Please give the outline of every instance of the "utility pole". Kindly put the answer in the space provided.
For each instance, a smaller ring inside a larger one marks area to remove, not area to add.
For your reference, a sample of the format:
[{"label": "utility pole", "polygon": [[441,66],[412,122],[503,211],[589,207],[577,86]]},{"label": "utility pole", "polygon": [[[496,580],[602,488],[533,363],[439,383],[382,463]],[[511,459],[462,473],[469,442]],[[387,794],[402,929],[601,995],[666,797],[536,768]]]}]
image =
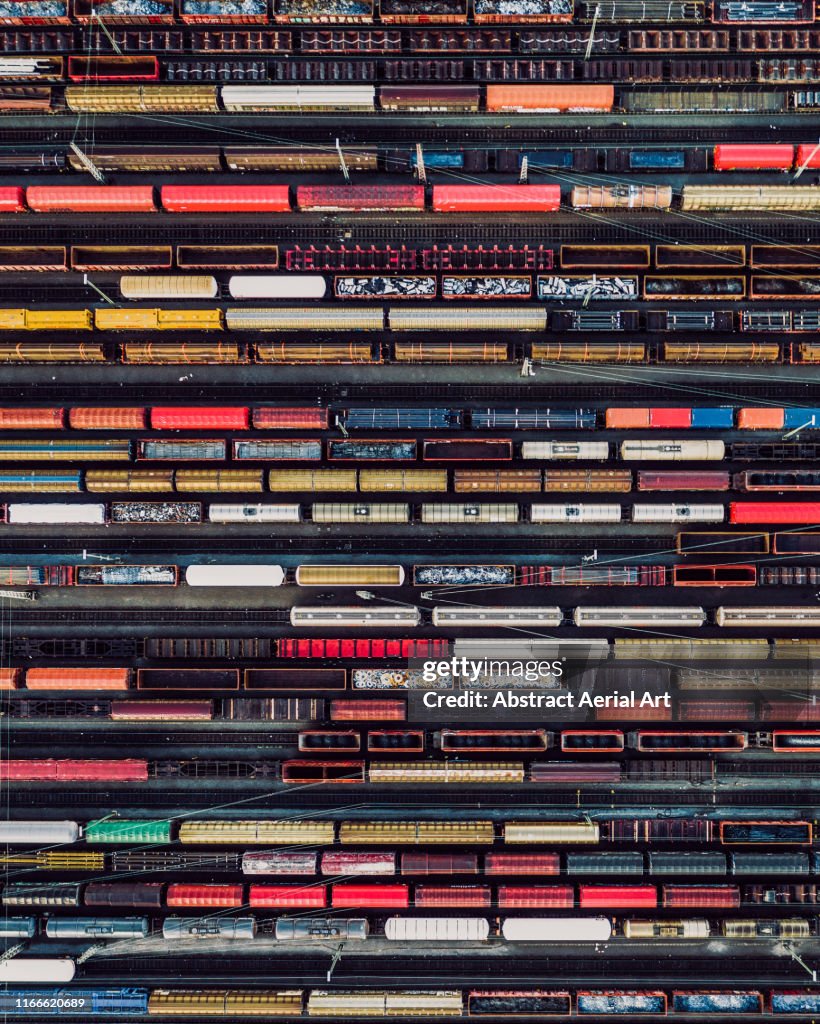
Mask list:
[{"label": "utility pole", "polygon": [[427,184],[426,167],[423,152],[423,148],[421,143],[416,143],[415,149],[416,155],[416,168],[418,179],[422,184]]},{"label": "utility pole", "polygon": [[527,184],[528,180],[528,158],[526,155],[522,157],[519,175],[519,184]]},{"label": "utility pole", "polygon": [[4,589],[0,589],[0,598],[11,600],[18,600],[32,602],[38,600],[38,595],[36,591],[28,590]]},{"label": "utility pole", "polygon": [[811,419],[787,432],[782,436],[782,440],[786,440],[808,427],[815,426],[815,419],[813,415]]},{"label": "utility pole", "polygon": [[122,50],[114,39],[98,12],[92,6],[91,15],[97,22],[117,55],[122,56]]},{"label": "utility pole", "polygon": [[786,948],[792,958],[810,975],[813,982],[817,982],[817,971],[809,966],[791,945],[787,945]]},{"label": "utility pole", "polygon": [[595,33],[600,12],[600,5],[596,5],[591,27],[590,34],[588,39],[584,57],[585,62],[589,60],[593,49]]},{"label": "utility pole", "polygon": [[113,299],[112,299],[89,279],[88,274],[83,274],[83,283],[91,288],[100,295],[103,300],[112,305],[116,305]]},{"label": "utility pole", "polygon": [[350,178],[349,171],[342,150],[339,139],[336,138],[335,143],[341,170],[344,178],[347,183],[350,183]]},{"label": "utility pole", "polygon": [[80,147],[75,141],[71,141],[70,147],[82,165],[92,176],[97,181],[102,184],[105,184],[106,180],[104,175],[100,169],[95,165],[93,161]]},{"label": "utility pole", "polygon": [[817,144],[813,148],[803,162],[797,169],[792,180],[795,181],[800,177],[814,157],[820,149],[820,139]]},{"label": "utility pole", "polygon": [[334,952],[328,969],[326,973],[326,981],[330,982],[334,971],[342,955],[344,947],[344,943],[341,943]]}]

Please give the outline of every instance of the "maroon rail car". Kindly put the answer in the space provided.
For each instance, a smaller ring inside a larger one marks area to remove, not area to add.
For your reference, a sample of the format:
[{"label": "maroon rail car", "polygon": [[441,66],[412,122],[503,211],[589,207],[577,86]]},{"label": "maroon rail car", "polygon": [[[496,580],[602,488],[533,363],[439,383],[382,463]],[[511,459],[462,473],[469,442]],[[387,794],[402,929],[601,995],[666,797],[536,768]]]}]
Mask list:
[{"label": "maroon rail car", "polygon": [[498,906],[502,909],[570,909],[574,907],[575,901],[574,887],[570,885],[539,885],[521,886],[499,885],[498,890]]},{"label": "maroon rail car", "polygon": [[513,443],[511,439],[457,440],[425,439],[423,443],[423,459],[441,461],[510,461],[513,456]]}]

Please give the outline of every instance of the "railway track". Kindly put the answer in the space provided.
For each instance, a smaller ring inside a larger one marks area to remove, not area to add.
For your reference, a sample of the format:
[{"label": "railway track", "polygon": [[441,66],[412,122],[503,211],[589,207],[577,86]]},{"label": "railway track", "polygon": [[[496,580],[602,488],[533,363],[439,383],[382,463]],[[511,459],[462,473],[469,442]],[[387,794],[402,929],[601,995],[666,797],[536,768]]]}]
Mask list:
[{"label": "railway track", "polygon": [[638,242],[645,243],[646,231],[662,229],[663,241],[701,244],[711,242],[744,241],[753,230],[755,243],[806,244],[806,214],[749,213],[742,219],[732,215],[710,214],[709,218],[693,220],[666,212],[605,210],[603,218],[593,213],[550,213],[548,227],[542,216],[483,213],[480,220],[460,221],[431,214],[331,214],[265,215],[264,224],[238,215],[212,214],[210,218],[190,217],[181,222],[169,216],[129,214],[127,221],[107,221],[105,214],[91,220],[75,214],[0,216],[0,245],[61,245],[84,244],[158,245],[181,244],[202,245],[291,243],[303,246],[338,246],[342,229],[346,246],[379,244],[417,248],[452,245],[454,238],[466,246],[543,245],[547,237],[550,243],[622,243],[635,232]]},{"label": "railway track", "polygon": [[[251,131],[257,144],[263,131],[276,129],[275,145],[325,144],[334,147],[337,137],[343,145],[385,144],[406,147],[417,143],[494,149],[531,143],[589,143],[591,132],[597,144],[632,145],[638,136],[642,143],[713,143],[719,133],[720,142],[747,142],[752,130],[757,141],[787,141],[811,129],[811,114],[778,113],[776,127],[766,113],[687,114],[688,127],[678,127],[668,114],[642,114],[564,115],[559,122],[546,125],[543,116],[515,115],[512,125],[509,116],[471,115],[468,128],[462,115],[391,116],[382,112],[364,116],[314,114],[308,119],[293,115],[259,114],[253,116],[218,114],[185,119],[185,115],[168,115],[167,121],[158,114],[95,115],[93,138],[76,137],[79,146],[112,144],[179,145],[180,138],[179,122],[185,121],[185,144],[237,144],[237,132]],[[47,148],[69,145],[76,135],[77,114],[51,114],[44,120],[17,116],[14,128],[0,123],[0,141],[18,148],[44,145],[44,127],[48,126]]]},{"label": "railway track", "polygon": [[[776,808],[814,816],[820,804],[820,795],[787,788],[781,790],[719,787],[704,783],[690,790],[678,785],[665,789],[580,785],[559,790],[547,783],[505,789],[501,787],[491,789],[492,799],[525,812],[532,809],[535,795],[538,807],[571,812],[582,806],[587,812],[597,808],[625,810],[632,808],[694,808],[701,812],[714,811],[717,806],[736,808]],[[176,814],[181,808],[204,811],[216,805],[230,806],[237,800],[236,779],[231,779],[231,788],[226,788],[226,778],[200,778],[187,780],[187,786],[168,787],[168,780],[157,780],[156,784],[117,790],[109,782],[97,789],[60,788],[50,783],[48,794],[38,790],[10,789],[6,798],[10,808],[36,812],[40,817],[47,808],[57,813],[71,808],[72,814],[98,816],[102,806],[140,814],[145,808],[160,814]],[[287,787],[266,779],[261,792],[243,797],[241,805],[248,814],[262,807],[270,811],[273,798],[281,808],[291,812],[296,808],[314,812],[350,809],[351,804],[364,805],[368,798],[378,797],[378,806],[412,812],[426,811],[442,802],[442,787],[413,785],[410,791],[385,791],[385,787],[309,785]],[[447,790],[447,807],[463,812],[487,812],[487,785]]]},{"label": "railway track", "polygon": [[[130,534],[124,526],[121,536],[99,533],[73,539],[73,545],[63,537],[32,534],[17,530],[14,535],[0,536],[0,552],[18,554],[22,549],[76,557],[71,553],[91,544],[99,551],[116,553],[147,552],[183,555],[201,554],[204,541],[218,537],[220,553],[243,554],[280,554],[297,555],[301,553],[345,554],[359,552],[372,554],[375,548],[380,555],[405,555],[409,543],[419,552],[479,555],[486,554],[487,540],[482,536],[470,536],[463,533],[407,534],[386,535],[366,533],[352,541],[342,528],[332,534],[294,534],[288,537],[226,535],[222,532],[207,533],[193,528],[190,534],[140,536]],[[672,542],[672,534],[623,536],[609,534],[606,540],[606,553],[627,552],[638,555],[668,549]],[[577,554],[580,539],[574,536],[528,536],[525,543],[529,554]],[[493,537],[494,555],[521,555],[521,536]],[[69,614],[75,622],[77,612],[57,613],[15,609],[15,622],[47,622],[45,617],[54,614]],[[99,621],[99,613],[89,611],[89,621]],[[122,615],[116,612],[116,621],[123,621]],[[265,613],[268,621],[271,613]]]},{"label": "railway track", "polygon": [[[436,401],[453,405],[483,403],[521,402],[523,393],[521,383],[483,385],[420,383],[344,383],[316,381],[302,383],[234,384],[131,383],[119,381],[115,383],[56,385],[48,384],[0,385],[0,401],[31,401],[72,405],[80,402],[153,403],[163,401],[182,404],[233,403],[251,404],[264,401],[297,402],[307,404],[351,405],[358,402],[378,401],[380,405]],[[711,371],[717,379],[721,397],[741,401],[765,401],[778,404],[790,399],[804,404],[820,391],[820,378],[806,380],[805,373],[798,379],[762,377],[756,380],[746,373],[737,381],[721,376],[721,367],[715,365]],[[668,383],[672,371],[676,381],[686,379],[686,369],[630,367],[620,370],[606,366],[606,394],[611,401],[657,401],[661,381]],[[561,402],[600,402],[602,385],[561,380]],[[526,404],[556,401],[555,384],[539,383],[537,378],[526,383]],[[609,381],[619,373],[623,374],[624,384]],[[640,384],[640,374],[645,374],[648,384]],[[594,376],[598,371],[591,365],[587,371]],[[395,372],[399,375],[406,371],[398,365]],[[703,371],[701,367],[694,373],[702,379]],[[270,368],[277,374],[282,374],[279,366]],[[178,373],[179,367],[169,367],[171,372]],[[651,382],[657,370],[658,383]]]},{"label": "railway track", "polygon": [[[384,985],[412,984],[413,988],[463,984],[484,986],[487,982],[531,985],[536,978],[539,984],[595,983],[616,978],[619,984],[654,982],[666,984],[685,983],[688,988],[697,987],[692,979],[708,979],[718,987],[725,983],[726,965],[724,958],[688,957],[682,953],[671,958],[624,956],[518,956],[511,962],[509,957],[438,954],[425,957],[422,966],[416,956],[394,956],[379,958],[347,952],[338,961],[333,973],[333,986],[356,989]],[[223,954],[209,963],[208,984],[232,983],[237,977],[264,986],[285,983],[293,985],[325,985],[331,946],[325,954],[295,955],[277,952],[275,957]],[[132,983],[135,975],[145,983],[171,982],[179,985],[192,963],[181,954],[166,956],[132,954],[125,957],[93,957],[83,965],[84,980]],[[806,979],[805,971],[789,957],[753,957],[746,955],[733,960],[732,983],[803,985]]]}]

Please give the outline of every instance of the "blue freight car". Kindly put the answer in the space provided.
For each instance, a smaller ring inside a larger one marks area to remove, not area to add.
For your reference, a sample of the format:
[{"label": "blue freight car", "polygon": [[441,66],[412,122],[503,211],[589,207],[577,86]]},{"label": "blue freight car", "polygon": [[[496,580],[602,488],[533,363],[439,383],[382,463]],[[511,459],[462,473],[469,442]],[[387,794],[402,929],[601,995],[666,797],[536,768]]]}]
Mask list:
[{"label": "blue freight car", "polygon": [[471,422],[474,429],[573,429],[594,430],[596,426],[596,412],[592,409],[511,408],[470,409]]},{"label": "blue freight car", "polygon": [[332,440],[328,441],[327,456],[329,460],[366,460],[399,461],[415,460],[417,456],[417,446],[415,441],[381,441],[377,439],[367,440],[350,441]]},{"label": "blue freight car", "polygon": [[759,991],[736,991],[714,992],[693,991],[691,992],[674,992],[673,997],[673,1012],[684,1014],[759,1014],[763,1012],[763,997]]},{"label": "blue freight car", "polygon": [[459,428],[462,424],[462,410],[441,407],[385,408],[355,407],[340,411],[336,420],[349,430],[370,429],[399,430],[404,429],[448,429]]},{"label": "blue freight car", "polygon": [[526,157],[529,168],[572,169],[574,164],[573,150],[566,150],[552,150],[526,151],[518,154],[519,168]]},{"label": "blue freight car", "polygon": [[693,407],[691,413],[691,429],[732,429],[734,422],[734,409],[730,406],[722,406],[720,407]]},{"label": "blue freight car", "polygon": [[630,151],[629,156],[629,170],[654,171],[685,170],[685,154],[683,150],[643,150],[639,149]]},{"label": "blue freight car", "polygon": [[40,1017],[44,1016],[115,1015],[142,1016],[148,1013],[148,990],[139,988],[11,988],[0,993],[0,1013],[11,1016],[25,1016]]},{"label": "blue freight car", "polygon": [[820,408],[784,408],[784,427],[790,429],[802,428],[813,429],[820,429]]}]

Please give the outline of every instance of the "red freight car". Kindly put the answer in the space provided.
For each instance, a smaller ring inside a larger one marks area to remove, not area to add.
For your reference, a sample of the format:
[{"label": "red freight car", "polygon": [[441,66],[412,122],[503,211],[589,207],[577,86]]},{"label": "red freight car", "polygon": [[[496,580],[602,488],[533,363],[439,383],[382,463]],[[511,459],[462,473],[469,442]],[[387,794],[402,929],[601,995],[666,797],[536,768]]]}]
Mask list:
[{"label": "red freight car", "polygon": [[754,720],[755,705],[753,701],[735,700],[702,700],[700,701],[681,701],[678,706],[678,718],[682,721],[725,721],[729,722]]},{"label": "red freight car", "polygon": [[670,408],[660,407],[649,409],[649,427],[660,429],[689,429],[692,424],[692,408]]},{"label": "red freight car", "polygon": [[252,424],[255,429],[267,430],[316,429],[326,429],[328,425],[328,409],[319,407],[257,407],[252,410]]},{"label": "red freight car", "polygon": [[760,523],[787,524],[820,524],[820,502],[750,502],[748,503],[730,503],[730,523],[737,524]]},{"label": "red freight car", "polygon": [[715,171],[749,170],[773,170],[788,171],[794,163],[795,146],[786,144],[723,144],[714,146],[713,155],[713,165]]},{"label": "red freight car", "polygon": [[423,730],[370,730],[367,735],[367,751],[373,753],[389,754],[422,753],[425,748],[425,735]]},{"label": "red freight car", "polygon": [[110,717],[112,721],[209,721],[213,719],[213,702],[209,700],[154,700],[113,700],[110,706]]},{"label": "red freight car", "polygon": [[325,875],[353,875],[357,874],[376,875],[396,875],[396,854],[392,852],[358,851],[325,851],[321,856],[321,873]]},{"label": "red freight car", "polygon": [[151,428],[156,429],[177,430],[181,429],[202,430],[218,429],[223,430],[248,430],[250,411],[248,407],[198,407],[172,406],[172,407],[151,407]]},{"label": "red freight car", "polygon": [[815,754],[820,753],[820,730],[773,730],[772,735],[772,748],[775,753],[808,753]]},{"label": "red freight car", "polygon": [[193,883],[171,883],[168,887],[165,904],[169,907],[211,907],[234,908],[243,906],[243,886],[239,884]]},{"label": "red freight car", "polygon": [[624,908],[655,908],[658,904],[656,888],[650,885],[599,885],[581,884],[579,888],[579,907],[584,908],[603,908],[607,909]]},{"label": "red freight car", "polygon": [[476,854],[460,853],[449,854],[443,853],[428,853],[408,852],[401,855],[401,874],[406,875],[431,875],[442,874],[446,875],[467,874],[479,874],[478,859]]},{"label": "red freight car", "polygon": [[539,908],[544,909],[571,909],[574,905],[574,889],[572,885],[522,886],[501,885],[498,889],[498,908],[507,909]]},{"label": "red freight car", "polygon": [[66,781],[105,782],[114,781],[137,782],[147,781],[148,769],[147,761],[138,759],[112,760],[15,760],[0,761],[0,780],[17,781],[42,781],[61,782]]},{"label": "red freight car", "polygon": [[25,688],[32,690],[128,690],[130,685],[131,673],[130,668],[96,667],[80,668],[70,667],[28,668],[25,674]]},{"label": "red freight car", "polygon": [[343,750],[347,752],[357,752],[360,748],[360,738],[358,732],[348,731],[314,730],[308,730],[298,734],[298,750],[312,753],[325,750],[334,751]]},{"label": "red freight car", "polygon": [[654,471],[639,470],[637,476],[637,489],[643,491],[725,491],[729,489],[730,481],[729,472],[708,470],[686,471],[660,470]]},{"label": "red freight car", "polygon": [[433,187],[432,210],[439,212],[477,212],[490,211],[513,212],[555,212],[561,207],[561,190],[559,185],[496,184],[492,185],[437,185]]},{"label": "red freight car", "polygon": [[517,991],[506,989],[486,991],[471,990],[467,995],[468,1017],[523,1016],[545,1015],[567,1017],[571,1016],[571,996],[569,992],[535,990]]},{"label": "red freight car", "polygon": [[399,883],[387,885],[349,883],[333,884],[331,890],[332,906],[336,908],[407,908],[410,904],[410,890],[408,885]]},{"label": "red freight car", "polygon": [[289,187],[284,185],[166,185],[161,187],[160,198],[162,209],[172,213],[184,213],[203,212],[207,213],[268,212],[290,212]]},{"label": "red freight car", "polygon": [[319,783],[346,784],[350,783],[363,784],[366,780],[364,761],[328,761],[288,760],[281,763],[281,781],[286,784],[312,784]]},{"label": "red freight car", "polygon": [[489,875],[514,875],[518,876],[541,875],[560,875],[560,856],[556,853],[518,853],[492,852],[486,854],[484,862],[484,874]]},{"label": "red freight car", "polygon": [[627,709],[611,708],[595,708],[595,720],[599,722],[619,722],[623,720],[628,720],[633,722],[644,721],[659,722],[672,720],[672,708],[662,707],[657,708],[649,707],[638,707]]},{"label": "red freight car", "polygon": [[249,887],[249,907],[270,908],[322,908],[326,906],[326,886],[312,883],[283,883],[279,884],[254,884]]},{"label": "red freight car", "polygon": [[69,425],[71,429],[88,430],[140,430],[145,428],[146,424],[147,409],[143,407],[74,407],[69,410]]},{"label": "red freight car", "polygon": [[442,907],[467,908],[489,908],[493,902],[490,886],[439,886],[420,884],[415,887],[414,905],[419,908]]},{"label": "red freight car", "polygon": [[512,459],[513,453],[513,445],[511,439],[461,440],[425,439],[423,443],[423,460],[452,461],[508,461]]},{"label": "red freight car", "polygon": [[59,430],[64,428],[64,410],[60,408],[46,408],[42,409],[32,408],[0,408],[0,430],[17,430],[48,429]]},{"label": "red freight car", "polygon": [[449,641],[434,639],[284,639],[277,641],[278,658],[307,659],[319,658],[346,659],[393,658],[397,659],[447,657],[449,653]]},{"label": "red freight car", "polygon": [[17,186],[4,186],[0,188],[0,212],[5,213],[17,213],[25,211],[24,192],[24,188]]},{"label": "red freight car", "polygon": [[529,781],[534,782],[567,783],[600,783],[611,784],[621,782],[621,765],[617,762],[589,762],[555,761],[556,762],[531,763],[529,767]]},{"label": "red freight car", "polygon": [[820,721],[820,703],[813,697],[808,700],[787,700],[765,702],[762,706],[761,715],[761,721],[776,721],[799,722]]},{"label": "red freight car", "polygon": [[29,186],[26,191],[26,198],[29,208],[36,212],[103,213],[127,213],[152,212],[156,210],[153,187],[149,185],[123,186],[73,186],[60,185],[56,186]]},{"label": "red freight car", "polygon": [[581,84],[553,84],[543,85],[527,83],[523,84],[510,84],[488,85],[486,92],[486,109],[488,113],[501,113],[511,111],[524,113],[545,112],[588,112],[605,113],[612,110],[615,100],[614,84],[595,85]]},{"label": "red freight car", "polygon": [[633,740],[637,750],[643,752],[663,751],[668,752],[707,752],[736,751],[747,749],[748,744],[748,733],[733,730],[719,731],[675,732],[657,732],[641,730]]},{"label": "red freight car", "polygon": [[382,185],[380,186],[298,186],[296,190],[296,204],[298,209],[325,211],[420,211],[424,210],[424,186]]},{"label": "red freight car", "polygon": [[675,565],[672,570],[673,578],[673,586],[755,586],[757,582],[757,567],[753,565]]},{"label": "red freight car", "polygon": [[804,166],[808,169],[816,169],[820,168],[820,147],[815,143],[811,144],[802,144],[797,146],[795,162],[795,167],[799,168]]},{"label": "red freight car", "polygon": [[695,907],[726,908],[735,909],[740,907],[740,891],[738,887],[729,885],[663,885],[662,890],[662,905],[667,908],[688,908]]},{"label": "red freight car", "polygon": [[440,743],[442,752],[462,753],[466,751],[473,752],[540,752],[546,750],[548,745],[548,736],[544,729],[495,731],[491,730],[457,730],[444,728],[440,734]]},{"label": "red freight car", "polygon": [[577,751],[611,753],[623,751],[625,746],[624,733],[619,730],[595,730],[580,729],[576,730],[562,730],[561,735],[561,751]]},{"label": "red freight car", "polygon": [[330,709],[330,720],[335,721],[403,721],[406,716],[406,703],[402,700],[340,700],[331,700]]}]

